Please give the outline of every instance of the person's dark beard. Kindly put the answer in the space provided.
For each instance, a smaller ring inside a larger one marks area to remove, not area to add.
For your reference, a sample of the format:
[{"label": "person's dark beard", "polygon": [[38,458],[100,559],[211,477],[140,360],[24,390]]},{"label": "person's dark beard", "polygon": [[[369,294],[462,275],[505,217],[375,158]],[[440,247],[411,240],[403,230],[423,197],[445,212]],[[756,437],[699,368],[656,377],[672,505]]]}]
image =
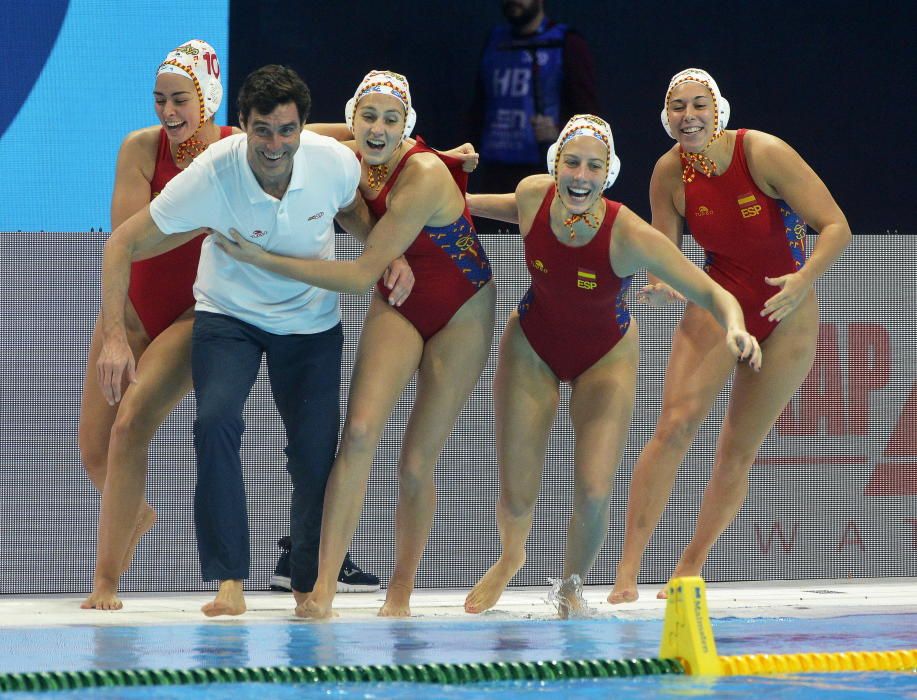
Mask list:
[{"label": "person's dark beard", "polygon": [[528,23],[537,16],[540,10],[538,3],[533,3],[527,7],[513,0],[505,0],[502,4],[502,12],[507,21],[514,27],[522,27]]}]

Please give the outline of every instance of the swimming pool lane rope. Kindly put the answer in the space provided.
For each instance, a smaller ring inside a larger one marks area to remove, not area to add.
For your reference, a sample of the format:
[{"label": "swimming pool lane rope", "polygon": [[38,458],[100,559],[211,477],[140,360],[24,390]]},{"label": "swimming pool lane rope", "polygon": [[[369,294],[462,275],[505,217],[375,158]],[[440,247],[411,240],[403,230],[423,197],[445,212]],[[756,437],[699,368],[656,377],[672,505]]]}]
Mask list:
[{"label": "swimming pool lane rope", "polygon": [[849,671],[917,671],[917,649],[820,653],[762,654],[727,656],[718,655],[707,606],[705,581],[697,576],[672,578],[666,587],[667,601],[660,651],[660,658],[680,660],[686,674],[708,676],[780,674]]},{"label": "swimming pool lane rope", "polygon": [[549,681],[679,674],[711,676],[850,671],[917,671],[917,650],[718,656],[707,607],[705,583],[700,577],[682,577],[670,580],[667,589],[668,598],[659,658],[623,660],[586,660],[453,663],[351,666],[302,666],[219,668],[57,671],[16,673],[0,673],[0,691],[48,691],[110,687],[196,685],[219,683],[359,683],[400,682],[442,684],[460,684],[501,681]]},{"label": "swimming pool lane rope", "polygon": [[482,682],[586,679],[676,674],[684,674],[683,664],[674,659],[649,658],[625,660],[586,660],[468,663],[438,663],[406,665],[334,666],[302,666],[219,668],[59,671],[0,674],[0,691],[45,691],[111,687],[194,685],[217,683],[354,683],[400,682],[446,684],[464,684]]},{"label": "swimming pool lane rope", "polygon": [[896,650],[894,651],[880,651],[828,653],[799,653],[795,654],[719,656],[719,662],[722,675],[743,675],[784,674],[820,672],[897,671],[917,671],[917,650]]}]

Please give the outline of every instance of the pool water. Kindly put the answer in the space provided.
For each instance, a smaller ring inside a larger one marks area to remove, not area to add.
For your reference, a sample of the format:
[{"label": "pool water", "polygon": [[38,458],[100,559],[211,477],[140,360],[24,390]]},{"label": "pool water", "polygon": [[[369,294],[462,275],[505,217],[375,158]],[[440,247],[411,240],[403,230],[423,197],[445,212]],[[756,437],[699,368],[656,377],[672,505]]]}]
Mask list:
[{"label": "pool water", "polygon": [[[401,664],[657,657],[663,621],[607,618],[564,621],[488,619],[487,615],[471,620],[370,620],[337,624],[216,622],[175,625],[106,626],[75,625],[58,627],[0,629],[0,672],[112,669]],[[707,679],[668,676],[540,682],[508,681],[462,685],[374,684],[272,684],[258,683],[101,689],[53,692],[59,698],[233,698],[418,698],[506,698],[529,695],[540,698],[748,697],[753,694],[791,698],[831,697],[835,698],[917,698],[917,673],[840,673]],[[917,614],[875,614],[820,618],[718,618],[711,621],[719,655],[867,651],[917,648]],[[48,693],[1,693],[2,698],[50,697]]]}]

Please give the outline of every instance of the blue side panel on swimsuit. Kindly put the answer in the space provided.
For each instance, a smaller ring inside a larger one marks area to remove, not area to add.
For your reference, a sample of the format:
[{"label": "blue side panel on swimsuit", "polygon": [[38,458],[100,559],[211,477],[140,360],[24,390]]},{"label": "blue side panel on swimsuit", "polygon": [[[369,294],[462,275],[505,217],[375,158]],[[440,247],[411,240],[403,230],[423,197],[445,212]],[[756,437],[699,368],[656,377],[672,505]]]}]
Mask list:
[{"label": "blue side panel on swimsuit", "polygon": [[623,334],[629,328],[630,322],[630,315],[626,303],[626,297],[632,282],[633,276],[622,278],[621,286],[615,300],[615,316],[619,331]]},{"label": "blue side panel on swimsuit", "polygon": [[705,251],[705,257],[704,261],[703,266],[704,271],[709,274],[711,270],[714,266],[714,254],[708,251]]},{"label": "blue side panel on swimsuit", "polygon": [[517,308],[519,313],[520,317],[524,317],[527,312],[529,311],[534,293],[531,285],[525,295],[521,299]]},{"label": "blue side panel on swimsuit", "polygon": [[794,262],[795,268],[797,271],[804,266],[806,258],[805,245],[807,226],[800,216],[783,200],[776,200],[777,205],[783,220],[786,236]]},{"label": "blue side panel on swimsuit", "polygon": [[488,259],[474,232],[474,227],[464,215],[451,224],[441,227],[425,227],[424,229],[431,241],[448,254],[466,279],[479,289],[492,279],[491,267]]}]

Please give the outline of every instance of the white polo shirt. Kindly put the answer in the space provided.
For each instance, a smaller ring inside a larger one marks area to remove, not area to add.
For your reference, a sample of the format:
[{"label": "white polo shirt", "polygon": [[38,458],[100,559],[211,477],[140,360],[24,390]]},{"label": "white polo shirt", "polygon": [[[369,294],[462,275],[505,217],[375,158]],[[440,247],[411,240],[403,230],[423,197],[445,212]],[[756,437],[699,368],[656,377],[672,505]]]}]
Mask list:
[{"label": "white polo shirt", "polygon": [[[305,258],[334,259],[334,216],[355,199],[361,168],[353,152],[333,139],[303,131],[300,145],[294,156],[291,180],[284,196],[279,200],[263,191],[246,159],[247,137],[242,133],[211,144],[188,168],[171,180],[150,205],[151,217],[164,234],[174,234],[205,226],[226,235],[234,227],[248,240],[276,254]],[[321,289],[233,259],[218,248],[208,236],[203,245],[194,291],[196,309],[235,317],[268,332],[285,335],[317,333],[334,327],[340,320],[338,293]]]}]

